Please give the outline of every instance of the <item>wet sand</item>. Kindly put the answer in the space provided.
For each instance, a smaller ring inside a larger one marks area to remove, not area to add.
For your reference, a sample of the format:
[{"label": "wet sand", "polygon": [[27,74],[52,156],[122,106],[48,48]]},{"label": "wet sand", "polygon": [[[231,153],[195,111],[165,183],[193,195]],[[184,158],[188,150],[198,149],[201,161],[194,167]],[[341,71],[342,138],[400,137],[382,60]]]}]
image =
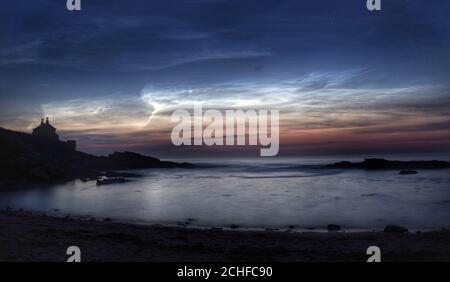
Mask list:
[{"label": "wet sand", "polygon": [[0,261],[65,261],[67,248],[74,245],[80,247],[82,261],[131,261],[226,262],[315,261],[352,261],[361,262],[367,260],[366,249],[373,245],[381,247],[383,261],[450,261],[450,231],[446,230],[432,232],[412,233],[403,233],[366,232],[360,233],[330,232],[326,233],[311,232],[303,233],[280,231],[251,231],[189,228],[154,225],[149,226],[100,221],[83,221],[70,218],[56,218],[15,211],[0,211]]}]

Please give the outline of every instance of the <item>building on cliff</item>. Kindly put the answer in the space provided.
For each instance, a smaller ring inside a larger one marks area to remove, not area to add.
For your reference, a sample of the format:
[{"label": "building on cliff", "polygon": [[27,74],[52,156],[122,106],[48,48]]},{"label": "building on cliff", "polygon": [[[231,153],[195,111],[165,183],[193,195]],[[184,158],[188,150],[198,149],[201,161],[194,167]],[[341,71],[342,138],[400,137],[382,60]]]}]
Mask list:
[{"label": "building on cliff", "polygon": [[59,140],[59,136],[56,132],[56,128],[51,125],[49,121],[49,120],[48,116],[45,121],[44,123],[44,119],[41,119],[41,124],[35,128],[33,129],[32,134],[34,136],[47,139],[53,141],[57,142],[71,150],[76,151],[76,141],[74,140],[62,141]]}]

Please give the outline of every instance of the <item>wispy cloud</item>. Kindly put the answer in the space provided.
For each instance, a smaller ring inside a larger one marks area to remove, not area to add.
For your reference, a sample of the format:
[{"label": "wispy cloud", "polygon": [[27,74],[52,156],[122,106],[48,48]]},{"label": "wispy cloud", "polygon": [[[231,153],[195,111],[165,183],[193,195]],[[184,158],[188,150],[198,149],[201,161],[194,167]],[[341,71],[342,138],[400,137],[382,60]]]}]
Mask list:
[{"label": "wispy cloud", "polygon": [[351,139],[360,142],[381,142],[380,138],[396,136],[397,140],[436,138],[444,134],[450,114],[450,95],[448,50],[450,45],[450,24],[446,13],[449,1],[431,0],[427,2],[391,1],[390,7],[375,17],[368,17],[363,5],[355,5],[347,1],[273,1],[269,0],[247,1],[216,0],[162,1],[131,1],[117,9],[105,6],[106,1],[92,1],[86,11],[80,14],[68,14],[63,5],[53,0],[27,1],[2,0],[0,6],[0,125],[28,131],[47,114],[59,129],[94,146],[142,144],[152,135],[161,140],[170,128],[168,116],[177,108],[191,108],[194,103],[202,103],[207,108],[225,109],[270,108],[281,110],[283,140],[328,146]]},{"label": "wispy cloud", "polygon": [[194,103],[202,103],[205,108],[227,109],[242,108],[273,108],[281,111],[289,127],[308,128],[359,127],[381,124],[393,119],[397,122],[416,120],[421,116],[440,117],[449,112],[450,100],[448,88],[426,85],[379,89],[361,87],[355,88],[355,80],[361,81],[365,70],[354,70],[337,73],[311,73],[297,80],[283,81],[273,81],[272,83],[240,82],[212,85],[205,87],[159,87],[149,84],[142,92],[142,99],[147,102],[155,108],[154,114],[166,115],[178,108],[191,109]]},{"label": "wispy cloud", "polygon": [[84,132],[95,131],[99,132],[111,130],[131,131],[142,128],[147,124],[153,109],[149,104],[145,103],[139,98],[119,97],[105,97],[94,99],[78,99],[60,102],[50,103],[42,105],[42,112],[44,116],[48,116],[58,123],[61,128],[68,131],[77,131]]},{"label": "wispy cloud", "polygon": [[[359,128],[370,131],[372,127],[383,127],[394,119],[398,126],[406,125],[411,126],[431,122],[446,127],[445,118],[449,116],[450,100],[447,88],[426,85],[383,89],[349,88],[353,80],[359,79],[365,70],[354,70],[338,73],[312,73],[295,80],[263,82],[251,82],[241,81],[203,86],[166,86],[151,84],[142,89],[141,96],[116,96],[76,99],[42,104],[41,109],[43,116],[49,116],[67,131],[93,132],[137,130],[158,130],[171,125],[167,122],[172,112],[177,109],[193,109],[193,105],[201,103],[205,109],[280,109],[283,130],[291,132],[318,129]],[[156,118],[157,122],[149,125],[149,121]]]}]

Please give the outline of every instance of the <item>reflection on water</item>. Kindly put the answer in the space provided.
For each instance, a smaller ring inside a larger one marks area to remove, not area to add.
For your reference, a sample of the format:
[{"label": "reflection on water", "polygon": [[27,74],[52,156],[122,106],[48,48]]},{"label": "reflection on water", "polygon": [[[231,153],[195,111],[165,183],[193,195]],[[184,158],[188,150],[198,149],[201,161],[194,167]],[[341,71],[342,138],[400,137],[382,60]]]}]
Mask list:
[{"label": "reflection on water", "polygon": [[404,225],[412,229],[450,228],[450,170],[422,170],[416,175],[399,175],[397,171],[330,170],[318,169],[315,163],[291,159],[279,160],[266,162],[221,161],[221,165],[213,165],[213,162],[205,163],[199,169],[176,169],[140,170],[144,177],[125,183],[97,187],[95,182],[74,181],[61,185],[50,187],[35,187],[15,191],[3,192],[0,198],[0,206],[8,206],[57,214],[87,215],[99,217],[155,223],[176,224],[180,222],[188,222],[192,225],[205,226],[227,226],[234,224],[242,227],[263,228],[283,228],[292,225],[302,228],[322,228],[328,224],[339,224],[348,229],[379,229],[390,223]]}]

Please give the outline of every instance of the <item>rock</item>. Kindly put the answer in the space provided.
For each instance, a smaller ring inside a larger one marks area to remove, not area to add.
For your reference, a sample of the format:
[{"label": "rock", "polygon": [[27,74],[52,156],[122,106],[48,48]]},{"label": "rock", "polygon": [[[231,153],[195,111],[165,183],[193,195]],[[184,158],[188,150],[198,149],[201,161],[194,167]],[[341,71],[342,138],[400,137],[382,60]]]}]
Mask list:
[{"label": "rock", "polygon": [[370,170],[403,170],[426,169],[431,169],[450,168],[450,162],[442,161],[434,161],[436,160],[428,161],[402,161],[379,159],[366,159],[362,162],[353,162],[343,161],[332,164],[324,166],[327,168],[333,168],[352,169],[356,168]]},{"label": "rock", "polygon": [[402,170],[398,173],[401,175],[406,175],[417,174],[418,172],[419,171],[411,170]]},{"label": "rock", "polygon": [[167,161],[162,161],[156,158],[148,156],[141,155],[137,153],[125,151],[126,152],[115,152],[110,154],[106,157],[100,157],[100,161],[103,165],[105,167],[109,167],[115,169],[125,169],[144,168],[181,168],[193,167],[193,165],[186,163],[179,163]]},{"label": "rock", "polygon": [[386,225],[384,229],[384,232],[387,233],[407,233],[408,231],[408,229],[404,227],[396,225]]},{"label": "rock", "polygon": [[230,227],[231,229],[235,229],[239,228],[239,226],[235,224],[231,224]]},{"label": "rock", "polygon": [[330,224],[327,226],[327,230],[330,232],[340,231],[341,230],[341,226],[340,225]]},{"label": "rock", "polygon": [[111,222],[112,220],[112,219],[108,217],[103,220],[106,222]]}]

